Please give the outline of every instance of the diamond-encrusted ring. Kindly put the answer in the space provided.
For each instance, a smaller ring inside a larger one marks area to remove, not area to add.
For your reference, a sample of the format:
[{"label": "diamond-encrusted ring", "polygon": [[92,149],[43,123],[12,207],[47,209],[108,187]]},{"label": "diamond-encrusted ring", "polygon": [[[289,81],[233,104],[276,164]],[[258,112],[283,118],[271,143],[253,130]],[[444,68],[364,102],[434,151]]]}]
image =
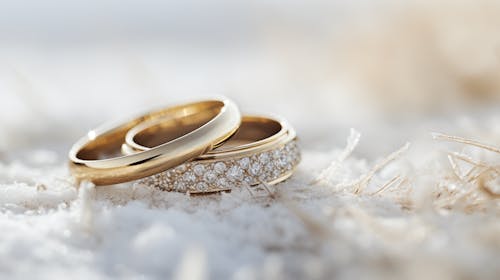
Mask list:
[{"label": "diamond-encrusted ring", "polygon": [[[69,153],[70,163],[70,171],[78,181],[87,180],[92,182],[96,185],[107,185],[136,180],[162,172],[204,154],[218,146],[236,132],[241,122],[241,116],[238,108],[231,100],[220,98],[180,105],[154,111],[129,119],[115,123],[107,124],[91,131],[84,137],[74,144]],[[169,133],[169,140],[146,151],[142,151],[124,156],[121,152],[121,146],[125,141],[125,137],[128,131],[139,124],[153,121],[158,119],[169,120],[164,123],[175,127],[175,131]]]},{"label": "diamond-encrusted ring", "polygon": [[[229,140],[219,147],[195,159],[163,172],[140,180],[139,184],[151,185],[167,191],[187,192],[193,194],[227,191],[235,187],[252,186],[263,184],[276,184],[291,176],[301,157],[297,144],[295,132],[286,121],[267,117],[243,116],[239,130]],[[164,141],[159,135],[165,135],[169,133],[159,133],[161,123],[144,123],[134,128],[127,134],[126,143],[123,147],[123,152],[127,154],[133,153],[138,150],[147,150]]]}]

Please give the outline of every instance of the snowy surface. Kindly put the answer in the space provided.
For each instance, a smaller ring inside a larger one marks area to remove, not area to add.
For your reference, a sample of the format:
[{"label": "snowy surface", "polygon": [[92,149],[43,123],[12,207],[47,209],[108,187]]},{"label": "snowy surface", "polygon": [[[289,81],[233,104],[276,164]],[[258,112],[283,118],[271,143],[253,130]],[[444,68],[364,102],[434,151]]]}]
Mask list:
[{"label": "snowy surface", "polygon": [[[231,7],[234,18],[219,17],[215,7],[207,13],[218,19],[207,30],[236,21],[217,41],[198,46],[188,38],[170,41],[123,42],[124,34],[101,43],[92,30],[86,30],[83,43],[70,36],[70,42],[46,42],[38,36],[45,34],[52,40],[66,33],[47,23],[27,28],[23,18],[0,16],[0,23],[16,23],[21,33],[11,32],[0,49],[0,279],[253,279],[497,279],[500,272],[500,170],[500,87],[498,83],[498,56],[494,60],[498,36],[488,36],[488,27],[497,32],[493,14],[481,14],[467,8],[451,10],[443,18],[440,13],[425,14],[435,37],[418,28],[408,37],[399,19],[378,22],[380,30],[352,31],[351,41],[345,41],[342,11],[356,9],[314,1],[315,5],[297,5],[275,14],[266,11],[281,11],[280,5],[250,7],[259,12],[268,28],[277,14],[281,20],[257,40],[255,33],[248,42],[242,37],[229,45],[231,35],[249,29],[247,7]],[[97,188],[87,183],[76,186],[68,171],[66,153],[74,141],[101,122],[172,103],[220,94],[236,100],[243,112],[280,114],[297,129],[304,158],[293,178],[270,189],[236,190],[230,193],[200,197],[165,192],[133,183]],[[450,27],[462,26],[464,10],[476,24],[459,30],[481,42],[481,46],[462,42],[462,35],[448,32]],[[432,131],[459,136],[488,145],[482,148],[470,144],[447,141]],[[421,18],[419,14],[401,18],[414,29]],[[396,62],[387,64],[387,50],[398,50]],[[121,23],[130,11],[124,9],[110,23]],[[68,25],[74,29],[86,18],[78,14]],[[183,21],[186,36],[197,37],[188,21]],[[23,10],[16,5],[2,11],[5,15]],[[140,39],[141,30],[150,28],[147,21],[132,35]],[[101,30],[105,36],[117,28],[111,24],[110,30]],[[303,18],[303,10],[318,17]],[[375,44],[371,39],[381,37],[384,43]],[[390,33],[401,40],[386,40]],[[165,18],[155,14],[150,22]],[[334,20],[328,11],[336,10]],[[420,49],[427,60],[419,58]],[[96,22],[106,22],[102,16]]]}]

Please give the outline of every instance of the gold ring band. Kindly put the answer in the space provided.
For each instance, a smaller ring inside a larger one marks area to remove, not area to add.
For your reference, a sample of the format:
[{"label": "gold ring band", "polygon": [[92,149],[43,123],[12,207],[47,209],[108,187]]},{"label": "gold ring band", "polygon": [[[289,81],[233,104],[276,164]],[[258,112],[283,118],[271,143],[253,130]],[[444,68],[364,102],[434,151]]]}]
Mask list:
[{"label": "gold ring band", "polygon": [[[167,191],[189,192],[193,194],[217,192],[230,190],[234,187],[251,186],[263,183],[271,185],[278,183],[290,177],[300,160],[300,152],[297,146],[295,130],[285,121],[265,117],[249,116],[244,116],[239,129],[229,140],[219,147],[202,155],[191,161],[157,174],[141,179],[141,184],[151,185]],[[123,145],[122,150],[125,154],[131,154],[138,151],[147,150],[164,141],[161,135],[167,135],[172,128],[163,125],[162,120],[153,122],[143,123],[130,130],[126,137],[126,144]]]},{"label": "gold ring band", "polygon": [[[88,180],[97,185],[108,185],[135,180],[156,174],[195,158],[215,148],[237,131],[241,121],[241,116],[237,107],[233,102],[227,99],[214,99],[167,108],[142,115],[123,122],[107,124],[89,132],[86,136],[75,143],[69,153],[70,163],[70,171],[79,180]],[[141,123],[155,120],[160,119],[170,122],[177,128],[176,133],[166,142],[151,149],[127,155],[121,154],[121,147],[125,140],[125,136],[130,129]]]}]

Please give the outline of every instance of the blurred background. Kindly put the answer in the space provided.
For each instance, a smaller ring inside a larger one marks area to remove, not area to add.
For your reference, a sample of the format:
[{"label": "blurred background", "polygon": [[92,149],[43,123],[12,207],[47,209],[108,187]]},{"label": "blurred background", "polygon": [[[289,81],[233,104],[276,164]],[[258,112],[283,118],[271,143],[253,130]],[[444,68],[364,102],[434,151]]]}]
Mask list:
[{"label": "blurred background", "polygon": [[358,0],[354,1],[298,0],[281,1],[265,0],[250,1],[212,0],[159,1],[154,0],[66,1],[49,0],[37,1],[0,1],[0,157],[15,157],[27,149],[51,149],[63,159],[71,144],[86,131],[105,121],[167,104],[216,95],[225,95],[237,101],[244,112],[280,114],[290,120],[298,130],[306,149],[321,150],[343,145],[350,126],[359,129],[368,140],[361,143],[359,151],[364,157],[391,151],[406,141],[435,130],[452,133],[455,125],[462,126],[471,123],[500,131],[497,121],[500,109],[500,1],[424,1]]}]

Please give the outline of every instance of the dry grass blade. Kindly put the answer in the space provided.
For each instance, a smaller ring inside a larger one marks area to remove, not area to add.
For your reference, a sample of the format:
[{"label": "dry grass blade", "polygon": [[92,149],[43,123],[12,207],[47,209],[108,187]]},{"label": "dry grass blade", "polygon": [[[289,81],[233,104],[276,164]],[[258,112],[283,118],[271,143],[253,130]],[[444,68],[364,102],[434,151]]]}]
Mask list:
[{"label": "dry grass blade", "polygon": [[454,156],[450,154],[448,155],[448,159],[450,163],[451,167],[453,171],[453,172],[460,181],[464,181],[464,177],[460,170],[459,171],[458,165],[456,161]]},{"label": "dry grass blade", "polygon": [[252,190],[251,190],[249,185],[245,183],[243,183],[243,185],[248,192],[252,198],[255,198],[255,196]]},{"label": "dry grass blade", "polygon": [[488,168],[478,167],[480,166],[474,166],[465,174],[464,181],[468,183],[470,183],[476,180],[484,171],[488,170]]},{"label": "dry grass blade", "polygon": [[454,152],[452,153],[454,157],[468,163],[479,166],[485,167],[489,167],[489,165],[487,164],[473,159],[469,156],[462,153]]},{"label": "dry grass blade", "polygon": [[348,137],[346,146],[342,152],[335,161],[334,159],[327,168],[321,171],[320,175],[316,179],[311,182],[311,184],[317,184],[327,182],[328,178],[332,176],[338,168],[342,162],[350,156],[358,144],[360,139],[360,133],[351,128],[349,137]]},{"label": "dry grass blade", "polygon": [[437,208],[442,208],[451,209],[453,205],[454,205],[461,201],[464,202],[468,196],[469,197],[477,191],[473,188],[470,189],[465,191],[457,191],[452,194],[454,195],[442,195],[442,192],[438,197],[438,199],[434,202]]},{"label": "dry grass blade", "polygon": [[437,140],[441,140],[455,142],[474,146],[488,150],[493,152],[500,153],[500,148],[496,147],[486,144],[473,140],[461,137],[448,135],[440,133],[434,132],[430,134],[432,135],[433,139]]},{"label": "dry grass blade", "polygon": [[[459,153],[454,152],[454,153],[448,155],[449,162],[455,174],[461,182],[471,182],[473,181],[484,172],[491,169],[494,170],[498,169],[487,164],[473,159],[466,155]],[[456,159],[458,159],[473,165],[468,171],[464,174],[459,170],[458,165]]]},{"label": "dry grass blade", "polygon": [[388,156],[375,165],[371,170],[356,183],[357,187],[353,193],[358,194],[362,192],[370,182],[374,175],[391,162],[397,159],[405,152],[409,149],[410,145],[410,143],[406,143],[403,147],[396,151],[392,153]]},{"label": "dry grass blade", "polygon": [[[478,180],[478,185],[480,189],[484,186],[482,179],[484,179],[484,175],[491,172],[497,175],[500,174],[499,166],[491,166],[486,163],[473,159],[469,156],[461,153],[454,152],[448,156],[452,168],[457,176],[461,182],[467,183],[471,183]],[[463,161],[473,165],[465,174],[461,174],[458,169],[458,166],[455,160],[455,158]],[[495,197],[494,193],[491,193],[489,189],[485,191],[484,188],[482,190],[486,192],[490,196]]]},{"label": "dry grass blade", "polygon": [[[436,207],[441,208],[452,209],[454,205],[461,205],[464,211],[470,213],[470,212],[484,208],[484,203],[481,196],[477,196],[477,191],[487,195],[488,198],[493,199],[500,198],[500,194],[493,191],[487,184],[496,178],[497,178],[500,173],[497,166],[491,166],[487,163],[482,162],[474,159],[469,156],[462,153],[453,152],[448,155],[449,162],[462,187],[462,188],[445,196],[439,196],[435,203]],[[458,166],[458,160],[462,161],[469,164],[473,166],[465,172],[462,172]],[[459,142],[463,143],[464,141]]]},{"label": "dry grass blade", "polygon": [[276,193],[271,191],[268,184],[265,182],[260,181],[260,183],[267,192],[268,193],[270,198],[274,200],[275,199],[277,198],[277,194]]},{"label": "dry grass blade", "polygon": [[391,186],[396,182],[399,181],[399,185],[407,179],[403,178],[403,180],[401,175],[397,175],[387,182],[378,190],[370,194],[371,195],[375,195],[379,194],[383,192]]}]

